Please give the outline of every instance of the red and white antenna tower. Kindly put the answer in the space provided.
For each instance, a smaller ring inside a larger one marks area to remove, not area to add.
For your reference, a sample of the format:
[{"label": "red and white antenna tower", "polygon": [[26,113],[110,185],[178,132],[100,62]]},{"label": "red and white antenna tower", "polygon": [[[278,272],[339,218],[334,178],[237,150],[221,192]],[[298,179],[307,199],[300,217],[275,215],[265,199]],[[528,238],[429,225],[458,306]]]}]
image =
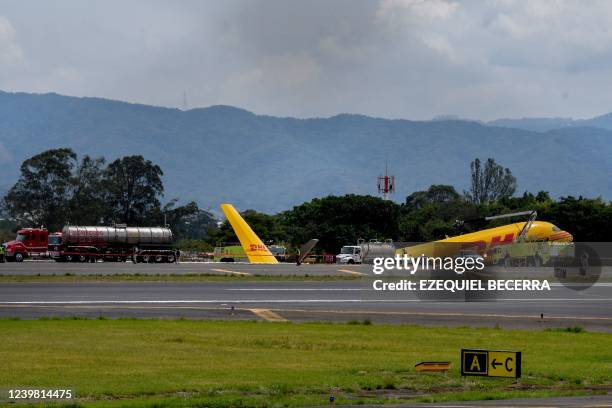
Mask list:
[{"label": "red and white antenna tower", "polygon": [[388,164],[386,161],[385,166],[385,176],[378,176],[378,192],[383,195],[383,199],[386,200],[389,198],[389,194],[393,193],[395,190],[395,185],[394,176],[388,176]]}]

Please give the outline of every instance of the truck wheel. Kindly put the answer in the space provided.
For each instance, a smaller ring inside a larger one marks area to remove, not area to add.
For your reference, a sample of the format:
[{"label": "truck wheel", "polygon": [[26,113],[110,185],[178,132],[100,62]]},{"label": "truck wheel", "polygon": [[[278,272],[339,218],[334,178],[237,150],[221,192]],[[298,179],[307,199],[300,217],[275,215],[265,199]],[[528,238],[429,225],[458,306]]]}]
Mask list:
[{"label": "truck wheel", "polygon": [[65,255],[65,260],[68,262],[72,262],[73,260],[73,255]]},{"label": "truck wheel", "polygon": [[149,255],[143,255],[142,258],[142,262],[145,263],[149,263],[150,259]]},{"label": "truck wheel", "polygon": [[354,260],[350,259],[351,260],[348,260],[347,264],[354,264],[355,263]]},{"label": "truck wheel", "polygon": [[79,262],[85,262],[87,261],[87,257],[84,255],[80,255],[78,259]]},{"label": "truck wheel", "polygon": [[25,259],[24,258],[23,254],[19,253],[16,253],[14,257],[15,261],[17,262],[21,262]]},{"label": "truck wheel", "polygon": [[155,262],[158,263],[162,263],[163,261],[163,257],[161,255],[157,255],[155,258]]},{"label": "truck wheel", "polygon": [[167,256],[167,261],[168,263],[172,263],[175,262],[175,256],[171,254]]}]

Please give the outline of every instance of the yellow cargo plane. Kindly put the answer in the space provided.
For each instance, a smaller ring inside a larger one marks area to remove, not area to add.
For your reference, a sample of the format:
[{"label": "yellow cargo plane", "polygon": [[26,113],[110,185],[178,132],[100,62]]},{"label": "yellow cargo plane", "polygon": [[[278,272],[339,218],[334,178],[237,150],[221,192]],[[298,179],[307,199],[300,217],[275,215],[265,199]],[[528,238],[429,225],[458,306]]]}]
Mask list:
[{"label": "yellow cargo plane", "polygon": [[571,234],[548,222],[534,220],[538,214],[534,211],[523,212],[485,218],[491,220],[526,215],[530,215],[529,221],[510,224],[435,241],[397,249],[396,253],[402,255],[406,254],[413,257],[418,257],[422,255],[431,256],[443,256],[453,254],[465,249],[474,250],[482,254],[486,254],[491,249],[499,245],[503,245],[521,241],[530,242],[572,242],[573,238]]},{"label": "yellow cargo plane", "polygon": [[237,236],[248,258],[250,263],[273,264],[277,264],[278,261],[275,257],[261,240],[241,216],[235,208],[230,204],[221,204],[222,210]]}]

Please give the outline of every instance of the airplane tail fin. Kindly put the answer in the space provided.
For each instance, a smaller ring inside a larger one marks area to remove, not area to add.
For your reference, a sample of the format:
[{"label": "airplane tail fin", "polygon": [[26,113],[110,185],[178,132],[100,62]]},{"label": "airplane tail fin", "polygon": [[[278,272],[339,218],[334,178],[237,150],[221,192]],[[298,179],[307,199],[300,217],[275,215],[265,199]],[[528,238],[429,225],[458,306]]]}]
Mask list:
[{"label": "airplane tail fin", "polygon": [[256,234],[231,204],[221,204],[221,208],[237,236],[250,262],[253,263],[278,264],[277,260],[267,247]]}]

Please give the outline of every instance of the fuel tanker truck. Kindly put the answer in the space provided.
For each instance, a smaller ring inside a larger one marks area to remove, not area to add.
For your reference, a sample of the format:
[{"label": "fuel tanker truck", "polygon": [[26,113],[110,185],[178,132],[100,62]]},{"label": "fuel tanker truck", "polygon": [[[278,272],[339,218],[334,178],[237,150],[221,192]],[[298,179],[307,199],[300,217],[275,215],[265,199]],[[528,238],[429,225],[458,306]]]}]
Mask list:
[{"label": "fuel tanker truck", "polygon": [[135,263],[141,262],[146,263],[168,263],[177,262],[179,251],[173,246],[173,234],[169,228],[161,227],[129,227],[120,224],[111,227],[99,226],[65,226],[60,233],[51,234],[49,238],[49,255],[58,262],[94,262],[98,260],[124,262],[130,260]]}]

